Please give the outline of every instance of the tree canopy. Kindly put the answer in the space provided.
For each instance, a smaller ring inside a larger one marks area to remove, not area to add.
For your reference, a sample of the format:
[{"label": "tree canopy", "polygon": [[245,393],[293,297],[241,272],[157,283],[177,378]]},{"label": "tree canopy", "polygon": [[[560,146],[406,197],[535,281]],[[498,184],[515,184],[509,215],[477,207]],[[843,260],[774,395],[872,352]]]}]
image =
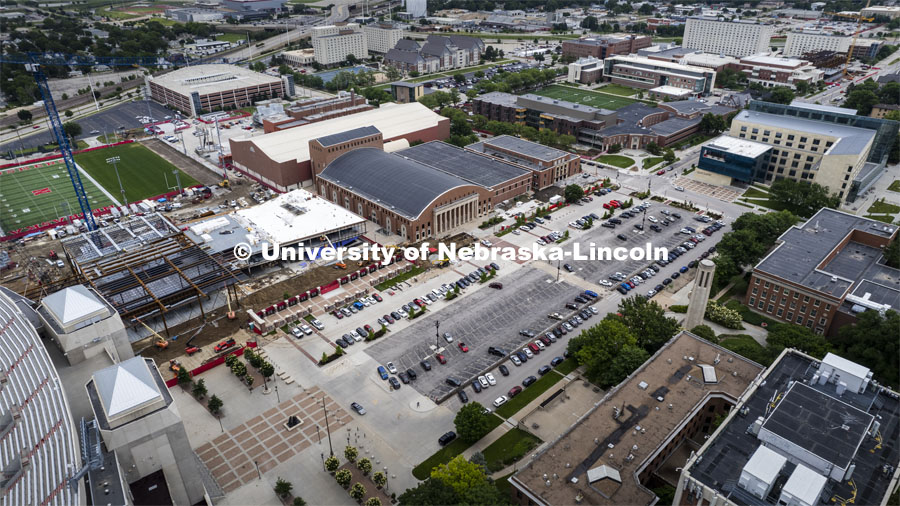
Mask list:
[{"label": "tree canopy", "polygon": [[800,181],[789,179],[781,179],[773,182],[770,188],[770,192],[773,201],[782,205],[787,210],[801,217],[810,217],[822,208],[837,208],[840,204],[840,198],[835,194],[829,192],[828,188],[817,183]]},{"label": "tree canopy", "polygon": [[495,416],[485,412],[484,408],[479,402],[470,402],[463,406],[457,413],[454,419],[454,423],[457,433],[462,440],[468,443],[473,443],[484,437],[491,429],[490,417]]},{"label": "tree canopy", "polygon": [[564,197],[567,202],[572,203],[579,201],[584,195],[584,191],[579,185],[575,184],[570,184],[565,187],[564,192]]},{"label": "tree canopy", "polygon": [[583,330],[581,334],[570,339],[567,349],[579,365],[585,366],[585,378],[605,389],[616,384],[626,377],[649,356],[646,351],[639,347],[637,338],[621,319],[608,317],[594,326]]},{"label": "tree canopy", "polygon": [[604,319],[620,319],[625,325],[637,338],[637,344],[648,352],[653,353],[678,332],[680,326],[674,318],[666,317],[663,309],[657,302],[641,297],[630,297],[621,300],[618,307],[618,315],[610,313]]},{"label": "tree canopy", "polygon": [[888,310],[883,317],[878,311],[868,310],[858,315],[856,323],[844,326],[839,329],[837,337],[833,341],[838,353],[846,359],[858,362],[870,368],[874,377],[884,384],[895,387],[900,384],[900,341],[897,337],[900,333],[900,313],[893,310]]}]

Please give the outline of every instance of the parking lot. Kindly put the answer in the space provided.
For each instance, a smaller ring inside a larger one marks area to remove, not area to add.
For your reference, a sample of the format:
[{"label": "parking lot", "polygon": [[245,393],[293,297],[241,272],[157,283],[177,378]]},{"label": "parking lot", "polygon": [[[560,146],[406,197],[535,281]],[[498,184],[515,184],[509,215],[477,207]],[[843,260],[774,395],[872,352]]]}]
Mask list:
[{"label": "parking lot", "polygon": [[[508,352],[521,347],[528,339],[518,334],[520,330],[528,329],[536,333],[551,326],[555,322],[547,318],[548,313],[564,310],[564,305],[582,290],[565,282],[557,283],[554,277],[541,270],[522,266],[516,274],[502,277],[504,289],[500,290],[481,289],[454,303],[451,310],[425,316],[411,325],[371,347],[366,352],[382,365],[392,361],[401,371],[411,368],[418,374],[418,379],[411,384],[416,390],[433,399],[440,399],[453,390],[445,381],[450,376],[464,383],[496,363],[500,358],[486,353],[489,346],[499,347]],[[433,358],[436,340],[447,360],[447,365],[441,365]],[[439,333],[449,332],[453,337],[452,343],[436,338],[435,323],[440,320]],[[418,363],[428,356],[433,369],[426,373]],[[470,350],[464,354],[457,346],[462,340]]]}]

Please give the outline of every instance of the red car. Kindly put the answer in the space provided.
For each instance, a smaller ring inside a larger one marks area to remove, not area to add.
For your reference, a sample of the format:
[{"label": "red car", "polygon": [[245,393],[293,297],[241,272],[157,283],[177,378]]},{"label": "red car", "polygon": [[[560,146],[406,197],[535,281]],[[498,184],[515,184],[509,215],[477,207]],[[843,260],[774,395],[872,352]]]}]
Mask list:
[{"label": "red car", "polygon": [[201,348],[193,345],[190,345],[185,348],[185,352],[190,356],[197,352],[201,352]]},{"label": "red car", "polygon": [[378,302],[382,302],[383,300],[383,299],[379,294],[375,293],[372,297]]},{"label": "red car", "polygon": [[390,315],[386,314],[381,317],[390,324],[394,323],[394,320]]},{"label": "red car", "polygon": [[608,203],[604,203],[602,207],[608,210],[612,208],[612,206]]},{"label": "red car", "polygon": [[532,342],[533,343],[528,343],[527,347],[535,354],[536,354],[540,353],[540,349],[537,345]]},{"label": "red car", "polygon": [[469,349],[467,345],[463,342],[459,341],[461,342],[458,342],[458,346],[461,351],[465,353],[469,351]]},{"label": "red car", "polygon": [[371,325],[367,324],[363,327],[369,334],[374,333],[374,331]]},{"label": "red car", "polygon": [[336,318],[341,319],[344,317],[343,313],[338,310],[336,310],[332,313]]},{"label": "red car", "polygon": [[609,202],[614,208],[618,208],[621,207],[621,202],[617,201],[618,200],[613,200]]},{"label": "red car", "polygon": [[664,175],[666,171],[664,170],[660,170],[655,174],[660,175]]},{"label": "red car", "polygon": [[447,363],[447,361],[443,354],[437,354],[435,357],[438,362],[443,365]]},{"label": "red car", "polygon": [[236,345],[235,339],[229,339],[224,341],[223,341],[216,345],[214,349],[216,353],[224,351]]},{"label": "red car", "polygon": [[523,389],[522,388],[521,386],[516,386],[514,387],[508,391],[508,397],[510,398],[514,397],[520,393],[521,393]]},{"label": "red car", "polygon": [[414,299],[414,303],[421,307],[425,307],[426,305],[423,300],[416,298],[418,299]]}]

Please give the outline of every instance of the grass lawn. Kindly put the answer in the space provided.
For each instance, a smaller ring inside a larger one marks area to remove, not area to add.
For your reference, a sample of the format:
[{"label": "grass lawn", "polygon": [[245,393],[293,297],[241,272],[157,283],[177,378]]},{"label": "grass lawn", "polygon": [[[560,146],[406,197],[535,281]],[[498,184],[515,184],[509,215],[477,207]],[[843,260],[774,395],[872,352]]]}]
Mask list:
[{"label": "grass lawn", "polygon": [[616,110],[637,101],[623,97],[613,96],[608,94],[558,85],[551,85],[540,90],[533,92],[539,95],[561,100],[582,104],[597,108]]},{"label": "grass lawn", "polygon": [[[464,442],[462,439],[458,438],[452,442],[439,450],[430,457],[418,465],[412,470],[412,474],[419,480],[425,480],[430,476],[431,470],[441,464],[445,464],[466,450],[471,444]],[[491,420],[492,424],[488,433],[503,423],[502,419],[496,416],[491,415]]]},{"label": "grass lawn", "polygon": [[770,209],[777,211],[783,210],[785,208],[783,205],[773,202],[768,199],[753,199],[741,198],[740,200],[750,204],[754,204],[758,206]]},{"label": "grass lawn", "polygon": [[385,290],[390,287],[400,282],[418,275],[426,270],[419,266],[415,266],[409,271],[401,274],[385,281],[379,284],[375,285],[375,289],[381,291]]},{"label": "grass lawn", "polygon": [[745,192],[742,197],[751,198],[767,199],[770,198],[770,194],[755,187],[749,187]]},{"label": "grass lawn", "polygon": [[216,41],[224,41],[231,42],[246,41],[246,35],[237,33],[224,33],[216,37]]},{"label": "grass lawn", "polygon": [[629,97],[637,93],[637,90],[622,85],[616,84],[609,84],[602,87],[595,90],[595,91],[617,95],[625,97]]},{"label": "grass lawn", "polygon": [[113,10],[107,8],[99,11],[98,14],[101,16],[105,16],[111,18],[111,19],[124,20],[140,17],[138,14]]},{"label": "grass lawn", "polygon": [[719,304],[724,303],[733,298],[742,298],[746,293],[749,283],[749,273],[745,275],[737,275],[731,278],[730,282],[735,283],[723,296],[718,299]]},{"label": "grass lawn", "polygon": [[[80,213],[80,209],[71,180],[64,164],[59,160],[39,163],[27,166],[25,170],[9,169],[0,172],[0,228],[7,232],[53,220],[61,216]],[[108,197],[81,173],[80,178],[87,194],[92,210],[113,204]]]},{"label": "grass lawn", "polygon": [[505,404],[499,407],[495,412],[498,416],[507,418],[513,415],[551,387],[558,382],[564,377],[552,370],[551,372],[540,378],[530,386],[526,388],[519,394],[511,399]]},{"label": "grass lawn", "polygon": [[513,473],[508,474],[498,479],[494,482],[495,487],[501,492],[501,497],[510,497],[510,488],[509,479]]},{"label": "grass lawn", "polygon": [[771,359],[769,351],[761,345],[749,335],[741,334],[723,334],[718,336],[720,345],[727,349],[739,354],[744,357],[766,366],[771,363]]},{"label": "grass lawn", "polygon": [[117,171],[129,203],[163,194],[173,190],[177,184],[173,171],[178,171],[182,188],[199,184],[196,180],[178,169],[172,164],[139,143],[133,143],[84,153],[75,156],[76,162],[108,191],[119,200],[121,196],[119,184],[115,169],[112,164],[105,163],[107,159],[117,155],[121,160],[117,163]]},{"label": "grass lawn", "polygon": [[727,308],[738,311],[741,315],[744,322],[752,325],[761,326],[764,322],[770,328],[774,325],[778,325],[778,322],[757,313],[741,303],[737,300],[730,300],[725,305]]},{"label": "grass lawn", "polygon": [[888,224],[892,223],[894,219],[894,215],[867,215],[864,217],[871,219],[883,222]]},{"label": "grass lawn", "polygon": [[514,428],[506,433],[484,449],[483,454],[487,463],[487,467],[490,472],[496,472],[516,462],[542,442],[539,438],[525,431],[518,428]]},{"label": "grass lawn", "polygon": [[900,212],[900,206],[898,206],[884,202],[876,201],[878,202],[874,202],[867,212],[871,214],[895,214]]},{"label": "grass lawn", "polygon": [[564,375],[568,375],[578,367],[578,365],[574,359],[570,357],[554,369],[559,373]]},{"label": "grass lawn", "polygon": [[895,180],[889,185],[888,190],[896,192],[900,192],[900,179],[896,179],[898,180]]},{"label": "grass lawn", "polygon": [[622,168],[626,168],[630,167],[634,165],[634,160],[628,157],[620,155],[601,155],[594,159],[595,161],[606,164],[611,165]]},{"label": "grass lawn", "polygon": [[643,160],[643,167],[645,170],[650,168],[664,161],[664,157],[650,157]]}]

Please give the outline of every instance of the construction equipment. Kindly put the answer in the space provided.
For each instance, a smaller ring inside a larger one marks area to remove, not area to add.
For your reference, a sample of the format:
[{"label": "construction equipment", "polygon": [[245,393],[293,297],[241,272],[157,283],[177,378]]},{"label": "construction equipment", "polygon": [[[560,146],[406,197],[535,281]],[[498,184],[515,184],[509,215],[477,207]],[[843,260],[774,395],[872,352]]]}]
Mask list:
[{"label": "construction equipment", "polygon": [[[864,17],[860,14],[829,13],[825,13],[841,17],[845,17],[858,20],[851,43],[848,49],[847,56],[842,73],[842,79],[846,78],[854,51],[860,32],[861,24],[864,20],[868,22],[874,21],[874,18],[870,18]],[[867,0],[864,10],[868,8],[872,0]]]},{"label": "construction equipment", "polygon": [[164,338],[143,322],[139,319],[135,317],[135,320],[145,327],[156,339],[154,345],[158,348],[162,350],[167,348],[169,344],[168,340]]},{"label": "construction equipment", "polygon": [[226,297],[228,309],[228,312],[226,313],[227,319],[232,320],[236,319],[236,314],[232,309],[232,307],[230,301],[230,295],[228,290],[226,288]]},{"label": "construction equipment", "polygon": [[201,348],[197,346],[193,345],[190,345],[186,346],[185,351],[186,352],[188,356],[192,356],[193,354],[201,351]]},{"label": "construction equipment", "polygon": [[178,374],[181,369],[181,363],[174,359],[169,360],[169,369],[177,374]]}]

